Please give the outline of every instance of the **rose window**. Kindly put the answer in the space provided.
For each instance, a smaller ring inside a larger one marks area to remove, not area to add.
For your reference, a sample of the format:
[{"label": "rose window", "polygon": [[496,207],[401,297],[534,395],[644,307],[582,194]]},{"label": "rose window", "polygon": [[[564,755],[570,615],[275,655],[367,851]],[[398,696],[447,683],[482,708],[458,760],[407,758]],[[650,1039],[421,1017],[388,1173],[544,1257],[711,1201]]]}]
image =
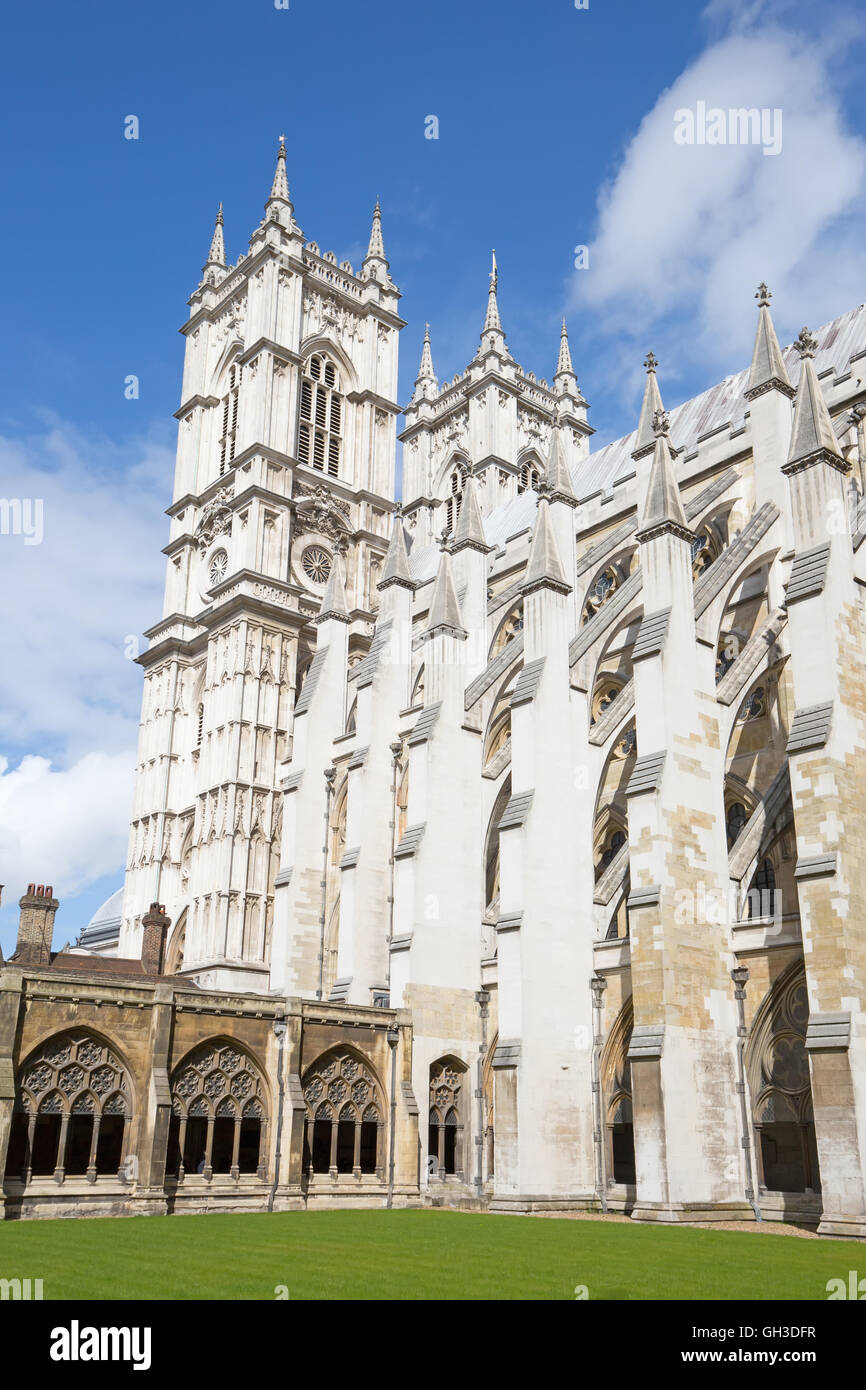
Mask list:
[{"label": "rose window", "polygon": [[312,582],[318,584],[325,584],[329,578],[331,567],[331,556],[324,548],[317,546],[310,546],[304,552],[302,558],[302,566],[305,573]]},{"label": "rose window", "polygon": [[211,558],[209,568],[209,573],[211,585],[214,586],[222,582],[226,577],[228,566],[228,557],[227,552],[223,549],[219,549]]}]

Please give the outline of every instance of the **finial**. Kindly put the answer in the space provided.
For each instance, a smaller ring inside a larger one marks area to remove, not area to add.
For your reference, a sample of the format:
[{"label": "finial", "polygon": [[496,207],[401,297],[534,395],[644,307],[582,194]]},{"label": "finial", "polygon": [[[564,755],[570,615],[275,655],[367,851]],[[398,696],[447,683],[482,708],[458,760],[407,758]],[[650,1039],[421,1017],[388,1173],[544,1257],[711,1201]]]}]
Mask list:
[{"label": "finial", "polygon": [[670,428],[670,414],[666,411],[662,409],[654,411],[653,420],[653,428],[657,437],[668,436]]},{"label": "finial", "polygon": [[492,249],[492,268],[490,273],[491,289],[495,292],[498,286],[498,272],[495,249]]},{"label": "finial", "polygon": [[219,225],[223,225],[223,205],[222,201],[220,201],[216,220]]},{"label": "finial", "polygon": [[647,373],[655,373],[658,363],[657,359],[652,351],[650,351],[645,359],[643,364],[647,371]]},{"label": "finial", "polygon": [[754,297],[758,300],[759,307],[769,307],[772,294],[765,282],[761,282]]},{"label": "finial", "polygon": [[279,135],[279,142],[278,157],[286,157],[286,151],[285,142],[286,138],[284,134]]},{"label": "finial", "polygon": [[818,345],[817,340],[811,333],[808,327],[804,326],[801,331],[795,345],[801,359],[814,358]]}]

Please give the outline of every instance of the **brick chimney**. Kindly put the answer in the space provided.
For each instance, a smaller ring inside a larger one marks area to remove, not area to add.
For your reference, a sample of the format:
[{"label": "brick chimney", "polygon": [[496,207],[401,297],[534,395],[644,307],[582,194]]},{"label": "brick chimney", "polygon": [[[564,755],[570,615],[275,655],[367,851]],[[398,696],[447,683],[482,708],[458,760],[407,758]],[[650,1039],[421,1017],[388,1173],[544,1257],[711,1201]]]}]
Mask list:
[{"label": "brick chimney", "polygon": [[166,915],[164,906],[153,902],[148,911],[142,918],[143,935],[142,940],[141,959],[144,971],[147,975],[159,975],[163,972],[167,934],[171,923],[170,918]]},{"label": "brick chimney", "polygon": [[26,892],[19,901],[20,915],[17,941],[14,958],[18,963],[35,966],[47,965],[50,961],[54,919],[59,903],[53,895],[53,888],[49,886],[29,884]]}]

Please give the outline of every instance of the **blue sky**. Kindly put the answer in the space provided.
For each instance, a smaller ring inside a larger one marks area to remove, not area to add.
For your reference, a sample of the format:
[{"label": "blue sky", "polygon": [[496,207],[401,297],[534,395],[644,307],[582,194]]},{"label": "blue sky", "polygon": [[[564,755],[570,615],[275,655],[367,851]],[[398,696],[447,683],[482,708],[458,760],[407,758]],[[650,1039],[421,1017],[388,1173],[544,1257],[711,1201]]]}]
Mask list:
[{"label": "blue sky", "polygon": [[[217,202],[223,199],[228,257],[244,252],[270,187],[278,135],[286,133],[291,194],[305,235],[357,264],[365,249],[373,203],[380,196],[391,272],[403,292],[401,400],[410,394],[427,318],[439,380],[461,370],[474,352],[484,312],[491,246],[498,252],[501,312],[512,352],[540,377],[553,375],[561,313],[568,313],[576,369],[601,442],[633,427],[647,348],[659,355],[665,400],[672,405],[749,361],[757,280],[770,281],[781,335],[825,321],[862,299],[866,102],[856,8],[830,0],[819,7],[770,0],[634,3],[593,0],[585,11],[568,1],[356,5],[295,0],[279,11],[270,0],[128,6],[98,3],[12,8],[5,17],[0,236],[5,274],[0,409],[0,496],[44,498],[45,536],[39,547],[0,535],[5,657],[0,675],[0,880],[6,882],[0,946],[14,938],[15,902],[28,878],[53,879],[64,901],[55,940],[72,937],[121,876],[141,683],[129,643],[159,616],[182,348],[177,331],[206,256]],[[672,109],[698,101],[783,109],[786,141],[778,158],[758,149],[678,150],[671,139]],[[575,246],[590,246],[588,270],[573,270]],[[139,117],[140,139],[124,140],[124,117]],[[139,400],[124,399],[124,377],[140,378]],[[439,117],[439,140],[423,137],[428,115]]]}]

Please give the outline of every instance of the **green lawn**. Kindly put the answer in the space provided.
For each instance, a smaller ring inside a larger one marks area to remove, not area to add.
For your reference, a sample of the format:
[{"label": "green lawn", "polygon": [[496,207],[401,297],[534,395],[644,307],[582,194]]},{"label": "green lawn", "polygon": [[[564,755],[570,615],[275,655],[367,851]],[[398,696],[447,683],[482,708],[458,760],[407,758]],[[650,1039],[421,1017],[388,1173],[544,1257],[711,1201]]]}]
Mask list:
[{"label": "green lawn", "polygon": [[590,1299],[826,1299],[826,1283],[856,1265],[860,1251],[847,1242],[773,1235],[608,1223],[602,1221],[538,1219],[429,1210],[402,1210],[86,1219],[0,1223],[0,1277],[43,1277],[45,1299],[274,1299],[276,1285],[287,1285],[291,1300],[346,1299],[573,1299],[575,1285],[587,1285]]}]

